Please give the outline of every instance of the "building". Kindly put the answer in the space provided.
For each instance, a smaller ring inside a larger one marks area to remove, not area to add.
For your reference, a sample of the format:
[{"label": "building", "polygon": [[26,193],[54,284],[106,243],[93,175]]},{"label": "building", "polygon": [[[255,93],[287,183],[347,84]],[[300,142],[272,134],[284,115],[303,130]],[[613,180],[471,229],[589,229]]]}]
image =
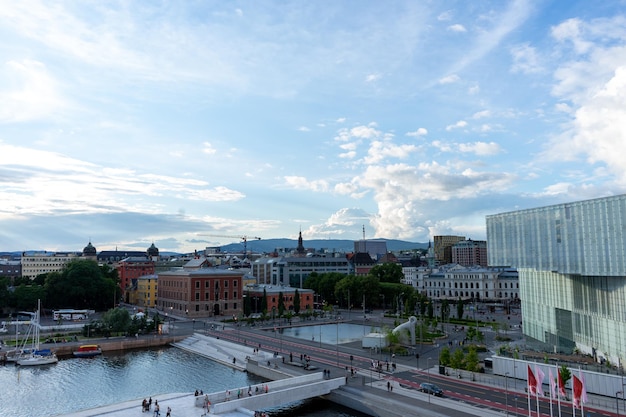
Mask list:
[{"label": "building", "polygon": [[128,302],[140,308],[147,309],[156,307],[157,294],[158,288],[158,275],[154,274],[139,277],[131,280],[131,288],[127,291],[128,297]]},{"label": "building", "polygon": [[599,361],[605,359],[614,365],[626,361],[626,195],[608,197],[486,216],[489,264],[515,267],[519,274],[521,306],[524,319],[523,330],[528,343],[548,351],[571,352],[575,350],[591,355]]},{"label": "building", "polygon": [[372,268],[376,265],[376,261],[366,252],[357,252],[348,256],[348,260],[351,265],[351,269],[354,274],[358,276],[363,276],[368,275]]},{"label": "building", "polygon": [[24,252],[21,257],[22,273],[22,277],[26,277],[33,279],[39,275],[48,273],[61,271],[67,263],[81,258],[82,254],[79,252],[45,252],[36,252],[32,253]]},{"label": "building", "polygon": [[125,293],[131,289],[133,280],[146,275],[151,275],[155,273],[155,262],[145,256],[141,257],[129,257],[117,262],[116,267],[120,281],[119,284],[122,291],[122,297],[126,302],[130,302],[129,296]]},{"label": "building", "polygon": [[448,264],[452,263],[452,253],[451,249],[453,245],[457,243],[465,240],[465,237],[461,236],[443,235],[438,236],[434,236],[433,242],[434,244],[434,251],[435,263],[441,265]]},{"label": "building", "polygon": [[363,239],[354,242],[354,253],[368,253],[371,258],[376,261],[386,254],[387,254],[387,246],[385,240],[375,239]]},{"label": "building", "polygon": [[294,313],[294,301],[297,289],[300,300],[300,312],[314,309],[314,291],[309,289],[293,288],[294,287],[271,285],[249,285],[245,287],[244,297],[248,297],[250,310],[252,314],[258,313],[262,313],[262,299],[265,295],[267,304],[267,314],[271,316],[274,314],[277,318],[278,314],[278,307],[281,293],[282,295],[284,308],[286,312]]},{"label": "building", "polygon": [[188,268],[184,267],[158,273],[157,308],[167,314],[194,319],[201,318],[223,316],[239,317],[243,310],[243,288],[242,281],[245,271],[214,268]]},{"label": "building", "polygon": [[22,266],[20,261],[14,260],[0,259],[0,278],[9,278],[11,284],[14,282],[15,278],[18,278],[22,276]]},{"label": "building", "polygon": [[131,257],[147,257],[147,251],[137,251],[117,250],[110,251],[103,251],[99,252],[97,256],[97,262],[102,263],[114,264],[124,259]]},{"label": "building", "polygon": [[456,264],[448,264],[428,271],[420,268],[417,274],[418,278],[417,285],[419,291],[432,299],[438,300],[443,299],[454,300],[463,299],[506,304],[519,301],[519,284],[516,272],[510,268],[499,267],[495,268],[486,268],[477,266],[471,267],[466,267]]},{"label": "building", "polygon": [[351,270],[350,265],[345,256],[334,256],[331,254],[312,254],[310,253],[304,256],[265,257],[255,260],[251,265],[252,273],[257,279],[259,284],[265,284],[277,286],[283,285],[298,288],[303,288],[303,284],[310,274],[314,272],[321,274],[333,272],[344,274],[349,274]]},{"label": "building", "polygon": [[451,247],[452,263],[468,267],[476,265],[486,267],[488,266],[487,247],[487,241],[478,241],[469,239],[456,243]]}]

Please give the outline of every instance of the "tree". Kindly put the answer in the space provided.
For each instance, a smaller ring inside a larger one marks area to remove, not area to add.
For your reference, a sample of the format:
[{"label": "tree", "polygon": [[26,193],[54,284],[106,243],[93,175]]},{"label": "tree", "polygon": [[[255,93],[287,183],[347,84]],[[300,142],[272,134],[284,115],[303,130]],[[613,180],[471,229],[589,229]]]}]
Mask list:
[{"label": "tree", "polygon": [[562,365],[559,369],[558,371],[562,379],[563,383],[564,387],[565,386],[571,377],[571,371],[564,365]]},{"label": "tree", "polygon": [[263,290],[263,296],[261,300],[261,310],[264,316],[266,316],[268,312],[267,292],[265,287]]},{"label": "tree", "polygon": [[35,311],[38,305],[38,300],[45,301],[45,292],[44,288],[38,285],[25,285],[23,284],[17,287],[16,287],[13,294],[15,302],[15,306],[18,310],[22,310]]},{"label": "tree", "polygon": [[449,349],[446,345],[441,349],[439,357],[439,364],[443,366],[448,366],[451,362],[451,354]]},{"label": "tree", "polygon": [[457,304],[457,316],[459,320],[461,320],[463,316],[464,310],[464,304],[463,300],[459,297]]},{"label": "tree", "polygon": [[442,300],[441,309],[441,321],[444,322],[449,318],[450,312],[450,308],[449,303],[447,299],[443,299],[445,300]]},{"label": "tree", "polygon": [[427,315],[430,320],[432,320],[434,315],[434,310],[433,303],[431,300],[427,305]]},{"label": "tree", "polygon": [[368,275],[374,276],[381,282],[397,283],[399,284],[404,277],[404,275],[402,272],[402,267],[400,264],[387,262],[389,263],[377,264],[370,270]]},{"label": "tree", "polygon": [[278,316],[281,317],[283,316],[285,310],[284,297],[283,292],[281,291],[279,292],[278,307]]},{"label": "tree", "polygon": [[468,352],[468,353],[465,358],[465,369],[472,372],[477,372],[479,369],[479,359],[476,347],[474,346],[470,346]]},{"label": "tree", "polygon": [[463,369],[464,365],[465,356],[462,349],[456,349],[453,354],[451,360],[450,365],[456,370]]},{"label": "tree", "polygon": [[293,310],[295,314],[299,314],[301,306],[300,305],[300,295],[298,289],[295,289],[294,299],[293,304]]},{"label": "tree", "polygon": [[102,321],[105,327],[109,329],[112,333],[125,333],[128,329],[131,323],[131,319],[130,314],[126,309],[122,308],[115,308],[107,311],[102,317]]}]

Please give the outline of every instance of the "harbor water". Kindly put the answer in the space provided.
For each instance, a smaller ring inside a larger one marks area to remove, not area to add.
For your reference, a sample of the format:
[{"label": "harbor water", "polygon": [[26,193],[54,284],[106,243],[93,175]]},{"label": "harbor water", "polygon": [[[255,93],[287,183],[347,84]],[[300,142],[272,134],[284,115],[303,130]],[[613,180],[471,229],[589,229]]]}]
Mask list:
[{"label": "harbor water", "polygon": [[[172,393],[192,393],[197,389],[206,392],[215,392],[264,382],[260,378],[214,362],[206,358],[171,347],[118,353],[109,353],[93,358],[71,358],[60,360],[57,364],[38,367],[21,367],[9,364],[0,367],[0,417],[46,417],[136,399],[139,412],[141,399],[151,397],[158,400],[159,394]],[[290,404],[272,411],[271,416],[344,417],[356,417],[362,415],[320,399]]]}]

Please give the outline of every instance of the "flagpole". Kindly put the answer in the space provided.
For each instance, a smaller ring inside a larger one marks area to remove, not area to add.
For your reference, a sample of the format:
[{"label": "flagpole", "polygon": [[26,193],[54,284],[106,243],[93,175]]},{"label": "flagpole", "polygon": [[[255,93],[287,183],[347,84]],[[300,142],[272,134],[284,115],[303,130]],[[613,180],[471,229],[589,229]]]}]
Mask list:
[{"label": "flagpole", "polygon": [[561,404],[561,398],[560,391],[561,389],[559,381],[560,381],[560,377],[558,363],[556,364],[557,380],[557,401],[558,405],[559,417],[562,417]]},{"label": "flagpole", "polygon": [[[530,376],[532,372],[530,368],[530,365],[527,365],[527,389],[528,413],[528,417],[532,417],[531,398],[531,380]],[[534,376],[533,374],[533,378],[534,380]]]}]

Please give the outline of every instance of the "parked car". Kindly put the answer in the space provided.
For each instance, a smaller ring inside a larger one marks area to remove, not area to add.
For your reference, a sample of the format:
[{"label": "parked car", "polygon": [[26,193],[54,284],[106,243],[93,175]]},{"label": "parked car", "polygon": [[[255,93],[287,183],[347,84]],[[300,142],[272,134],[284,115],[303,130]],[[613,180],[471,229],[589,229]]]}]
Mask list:
[{"label": "parked car", "polygon": [[438,387],[437,385],[430,383],[421,383],[418,389],[422,392],[433,395],[441,397],[443,396],[443,390]]}]

